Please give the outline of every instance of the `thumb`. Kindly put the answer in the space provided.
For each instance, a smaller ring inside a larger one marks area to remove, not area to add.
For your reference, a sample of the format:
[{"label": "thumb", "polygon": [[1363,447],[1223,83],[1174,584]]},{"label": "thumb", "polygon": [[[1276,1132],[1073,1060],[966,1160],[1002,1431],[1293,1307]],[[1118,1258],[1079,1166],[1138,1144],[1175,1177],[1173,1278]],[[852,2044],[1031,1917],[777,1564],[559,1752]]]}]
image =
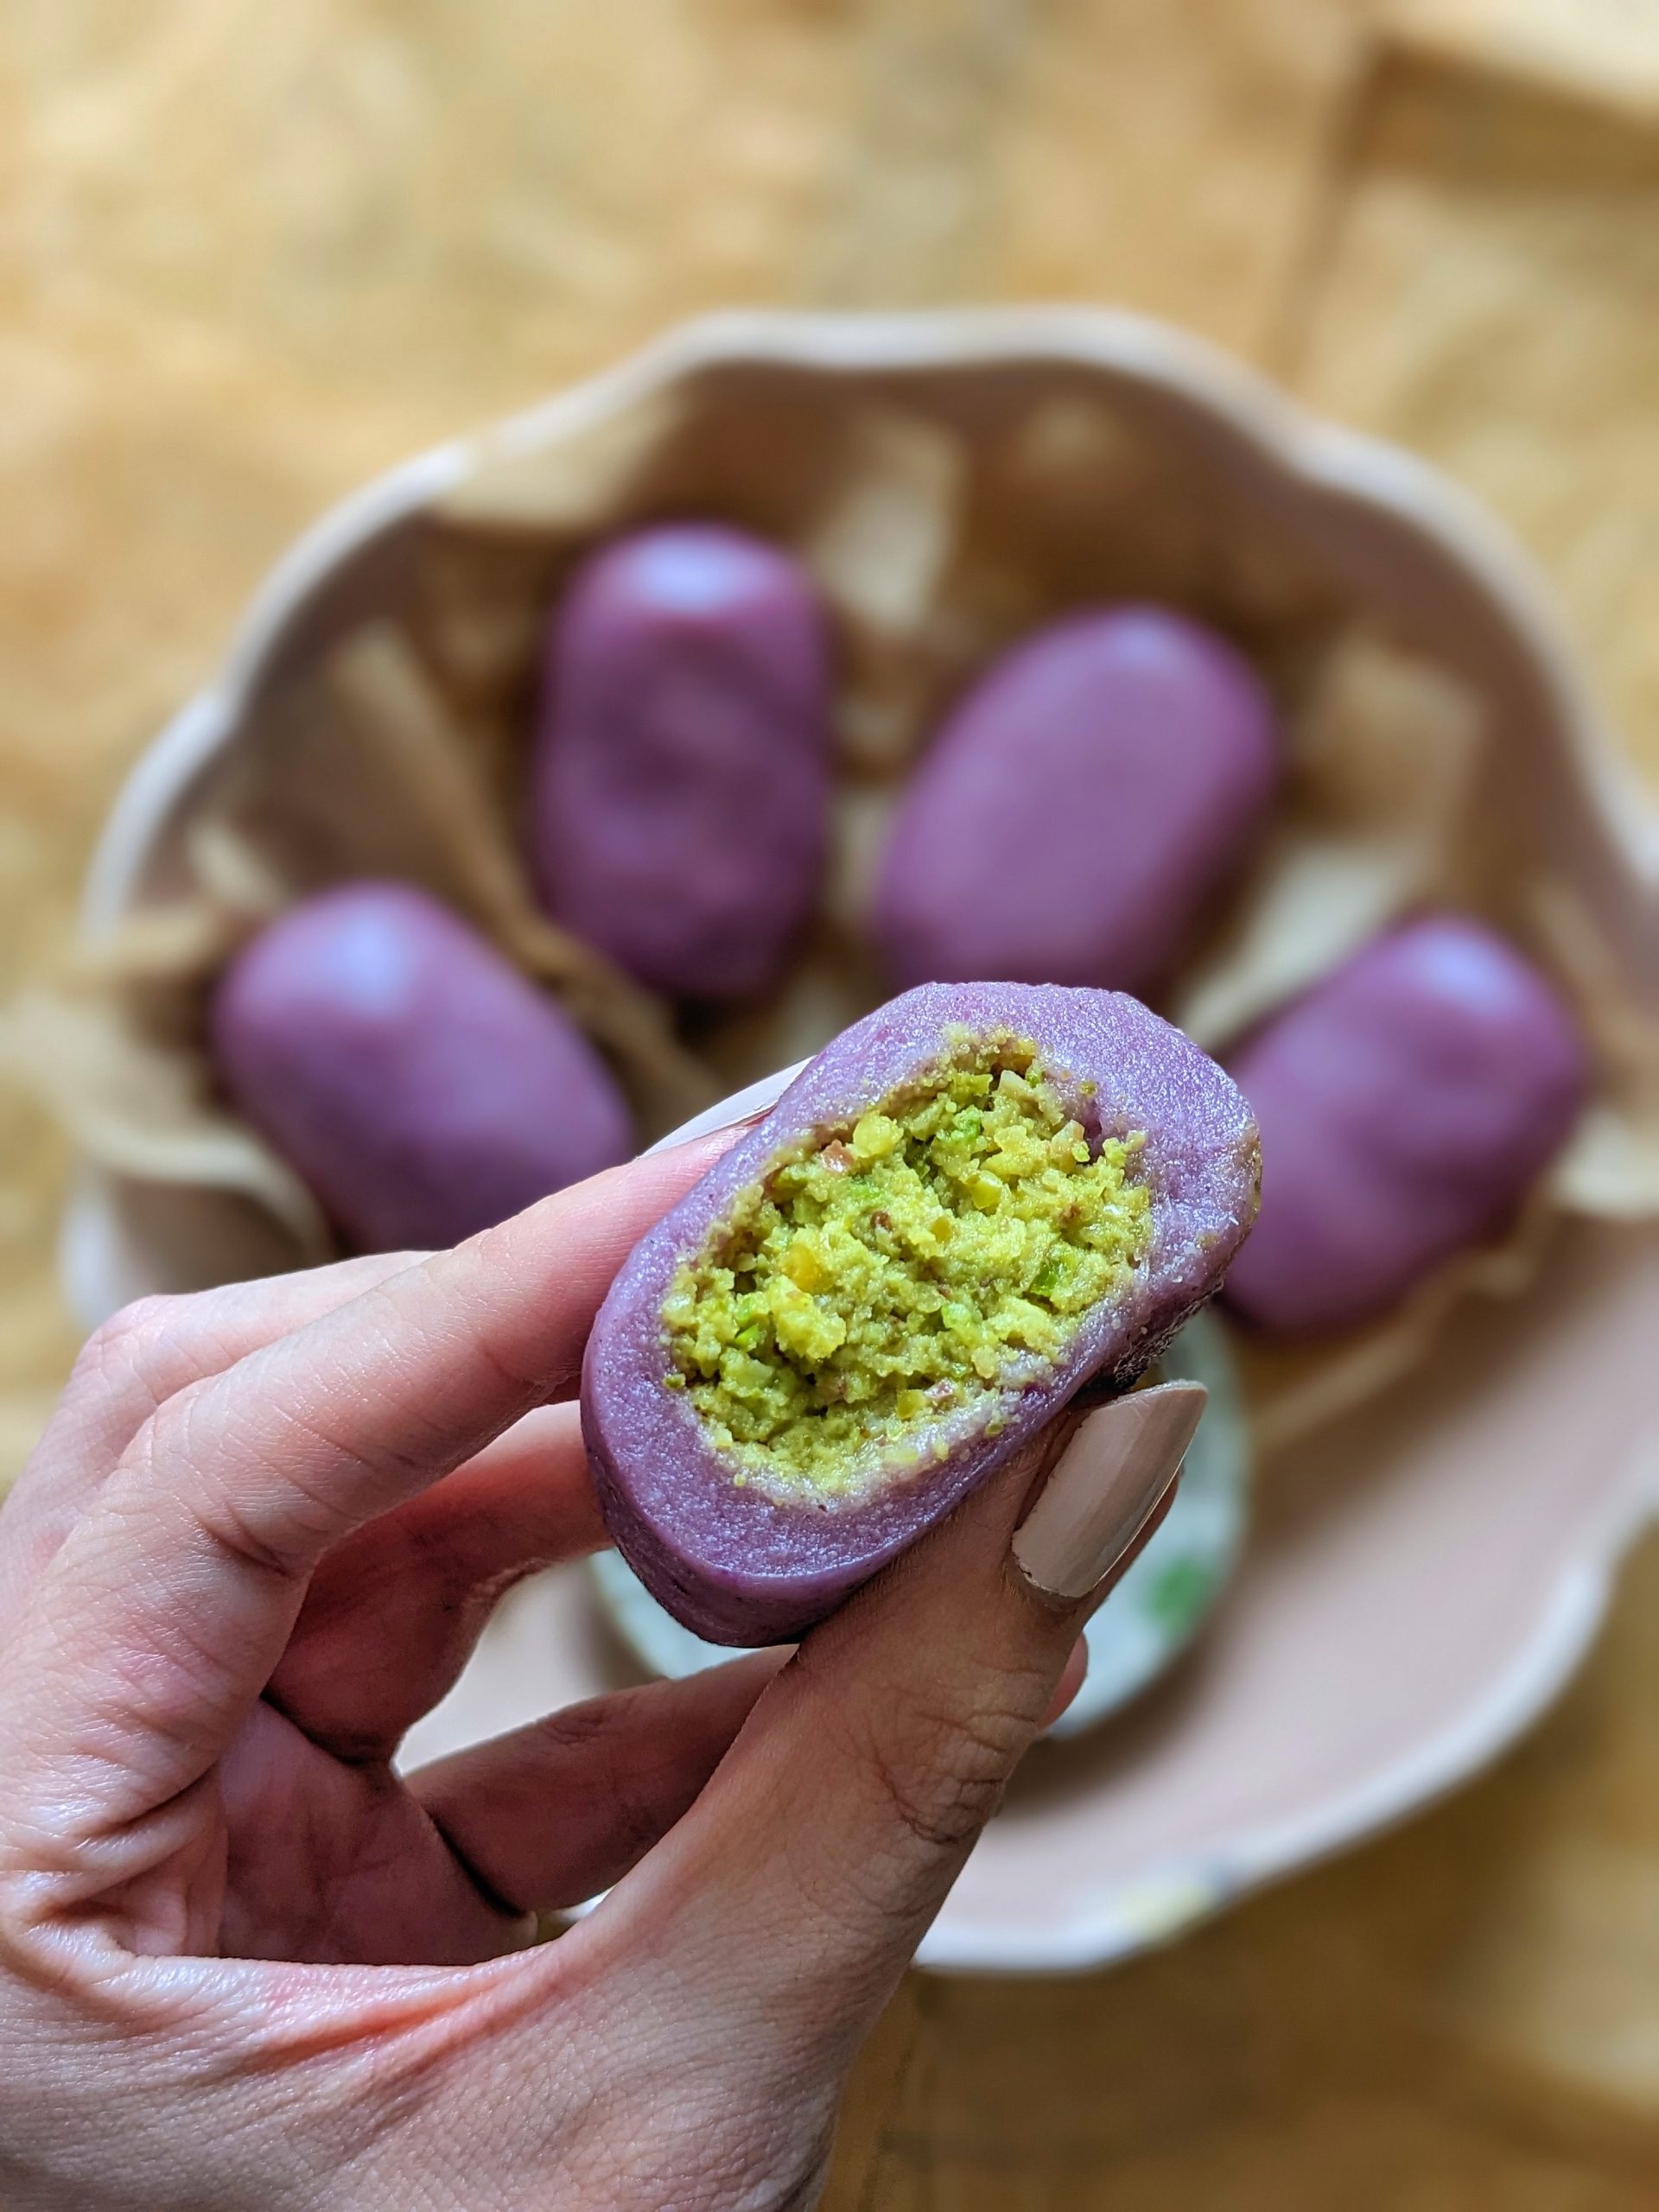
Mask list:
[{"label": "thumb", "polygon": [[826,2036],[855,2046],[891,1992],[1044,1719],[1080,1627],[1122,1570],[1170,1491],[1205,1402],[1203,1386],[1181,1382],[1122,1397],[1051,1432],[813,1632],[764,1694],[735,1745],[691,1812],[585,1925],[617,1967],[649,1958],[658,1978],[685,1990],[704,2018],[714,2006],[735,2037],[748,2019],[779,2058],[778,2043],[795,2041],[798,2063]]}]

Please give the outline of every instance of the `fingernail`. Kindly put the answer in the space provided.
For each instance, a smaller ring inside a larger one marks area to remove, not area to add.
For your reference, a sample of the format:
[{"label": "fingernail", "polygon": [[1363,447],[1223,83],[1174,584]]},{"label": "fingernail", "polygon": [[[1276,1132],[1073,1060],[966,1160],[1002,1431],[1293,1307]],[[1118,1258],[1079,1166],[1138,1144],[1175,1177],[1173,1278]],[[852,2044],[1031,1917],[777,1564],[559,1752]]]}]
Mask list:
[{"label": "fingernail", "polygon": [[807,1063],[802,1061],[754,1083],[702,1112],[653,1143],[648,1149],[646,1156],[762,1118]]},{"label": "fingernail", "polygon": [[1177,1382],[1129,1394],[1091,1413],[1077,1429],[1013,1541],[1013,1558],[1021,1572],[1037,1588],[1052,1596],[1075,1600],[1089,1594],[1122,1557],[1173,1483],[1203,1413],[1208,1393],[1199,1382]]}]

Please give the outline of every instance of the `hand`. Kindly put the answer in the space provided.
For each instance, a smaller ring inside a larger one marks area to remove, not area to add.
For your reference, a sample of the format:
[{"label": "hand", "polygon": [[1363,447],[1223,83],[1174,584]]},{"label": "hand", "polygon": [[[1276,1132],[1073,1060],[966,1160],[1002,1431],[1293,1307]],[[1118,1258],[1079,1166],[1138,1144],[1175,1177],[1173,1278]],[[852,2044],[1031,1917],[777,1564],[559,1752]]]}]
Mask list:
[{"label": "hand", "polygon": [[[1026,1455],[780,1662],[757,1654],[692,1679],[607,1696],[399,1779],[390,1763],[403,1733],[454,1681],[493,1602],[517,1576],[602,1544],[571,1394],[592,1315],[626,1249],[714,1160],[724,1136],[646,1160],[558,1196],[449,1254],[389,1256],[128,1309],[88,1344],[51,1427],[0,1517],[0,2201],[15,2212],[264,2212],[588,2207],[704,2212],[810,2204],[819,2184],[844,2073],[1046,1713],[1081,1676],[1075,1643],[1100,1578],[1173,1470],[1122,1440],[1147,1428],[1130,1400],[1092,1415],[1020,1533],[1021,1573],[1009,1543],[1054,1443]],[[536,1914],[610,1891],[558,1942],[528,1949]]]}]

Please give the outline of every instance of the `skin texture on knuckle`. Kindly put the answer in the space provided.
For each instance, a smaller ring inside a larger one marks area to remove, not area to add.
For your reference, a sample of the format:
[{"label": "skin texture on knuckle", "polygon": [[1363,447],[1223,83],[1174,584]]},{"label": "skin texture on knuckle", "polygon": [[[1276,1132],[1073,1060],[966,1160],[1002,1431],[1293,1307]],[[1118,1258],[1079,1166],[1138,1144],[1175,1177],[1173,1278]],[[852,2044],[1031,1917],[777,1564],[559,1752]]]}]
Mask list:
[{"label": "skin texture on knuckle", "polygon": [[[789,1847],[794,1885],[815,1920],[837,1926],[860,1948],[874,1935],[884,1959],[896,1939],[906,1954],[919,1936],[982,1830],[999,1808],[1011,1773],[1033,1735],[1048,1693],[1037,1675],[1016,1671],[980,1681],[965,1703],[913,1688],[885,1688],[879,1700],[855,1709],[815,1707],[810,1724],[819,1747],[810,1773],[802,1777],[801,1802],[777,1806],[777,1829]],[[833,1788],[836,1808],[824,1820],[820,1793]]]},{"label": "skin texture on knuckle", "polygon": [[208,1377],[166,1399],[143,1423],[124,1453],[118,1469],[124,1499],[140,1502],[144,1510],[187,1511],[193,1529],[230,1562],[283,1581],[291,1580],[308,1561],[308,1548],[293,1549],[269,1541],[213,1475],[215,1453],[210,1445],[204,1450],[200,1435],[201,1402],[216,1379]]},{"label": "skin texture on knuckle", "polygon": [[1034,1719],[1022,1678],[981,1684],[972,1704],[959,1709],[901,1696],[868,1732],[861,1751],[862,1764],[900,1831],[928,1853],[954,1857],[969,1845],[1000,1807],[1009,1777],[1034,1732]]},{"label": "skin texture on knuckle", "polygon": [[[195,1527],[232,1561],[290,1580],[311,1569],[318,1557],[375,1510],[372,1494],[346,1508],[308,1473],[315,1467],[352,1459],[363,1471],[362,1491],[383,1485],[394,1499],[414,1478],[408,1470],[424,1463],[387,1447],[367,1463],[304,1409],[244,1392],[226,1395],[226,1376],[209,1375],[194,1381],[158,1406],[129,1444],[118,1469],[126,1496],[183,1503]],[[245,1509],[220,1471],[226,1465],[255,1465],[263,1460],[281,1471],[281,1509],[256,1516]]]},{"label": "skin texture on knuckle", "polygon": [[118,1310],[96,1328],[83,1344],[73,1365],[66,1393],[67,1396],[97,1399],[146,1380],[162,1346],[174,1335],[189,1311],[199,1305],[197,1298],[156,1294],[137,1300]]}]

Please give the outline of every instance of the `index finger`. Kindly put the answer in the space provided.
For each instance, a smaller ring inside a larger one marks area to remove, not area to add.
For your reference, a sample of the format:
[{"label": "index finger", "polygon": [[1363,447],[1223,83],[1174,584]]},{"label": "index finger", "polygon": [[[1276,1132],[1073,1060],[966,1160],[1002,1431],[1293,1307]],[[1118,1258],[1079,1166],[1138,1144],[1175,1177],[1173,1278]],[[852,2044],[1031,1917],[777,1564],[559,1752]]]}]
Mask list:
[{"label": "index finger", "polygon": [[280,1659],[314,1566],[332,1543],[454,1469],[531,1408],[556,1395],[575,1379],[594,1313],[620,1262],[646,1228],[703,1173],[732,1138],[730,1130],[594,1178],[448,1252],[435,1255],[164,1402],[132,1442],[95,1504],[67,1537],[35,1587],[8,1669],[20,1693],[5,1709],[0,1763],[22,1779],[23,1805],[49,1801],[53,1826],[96,1830],[132,1819],[188,1788],[210,1768]]}]

